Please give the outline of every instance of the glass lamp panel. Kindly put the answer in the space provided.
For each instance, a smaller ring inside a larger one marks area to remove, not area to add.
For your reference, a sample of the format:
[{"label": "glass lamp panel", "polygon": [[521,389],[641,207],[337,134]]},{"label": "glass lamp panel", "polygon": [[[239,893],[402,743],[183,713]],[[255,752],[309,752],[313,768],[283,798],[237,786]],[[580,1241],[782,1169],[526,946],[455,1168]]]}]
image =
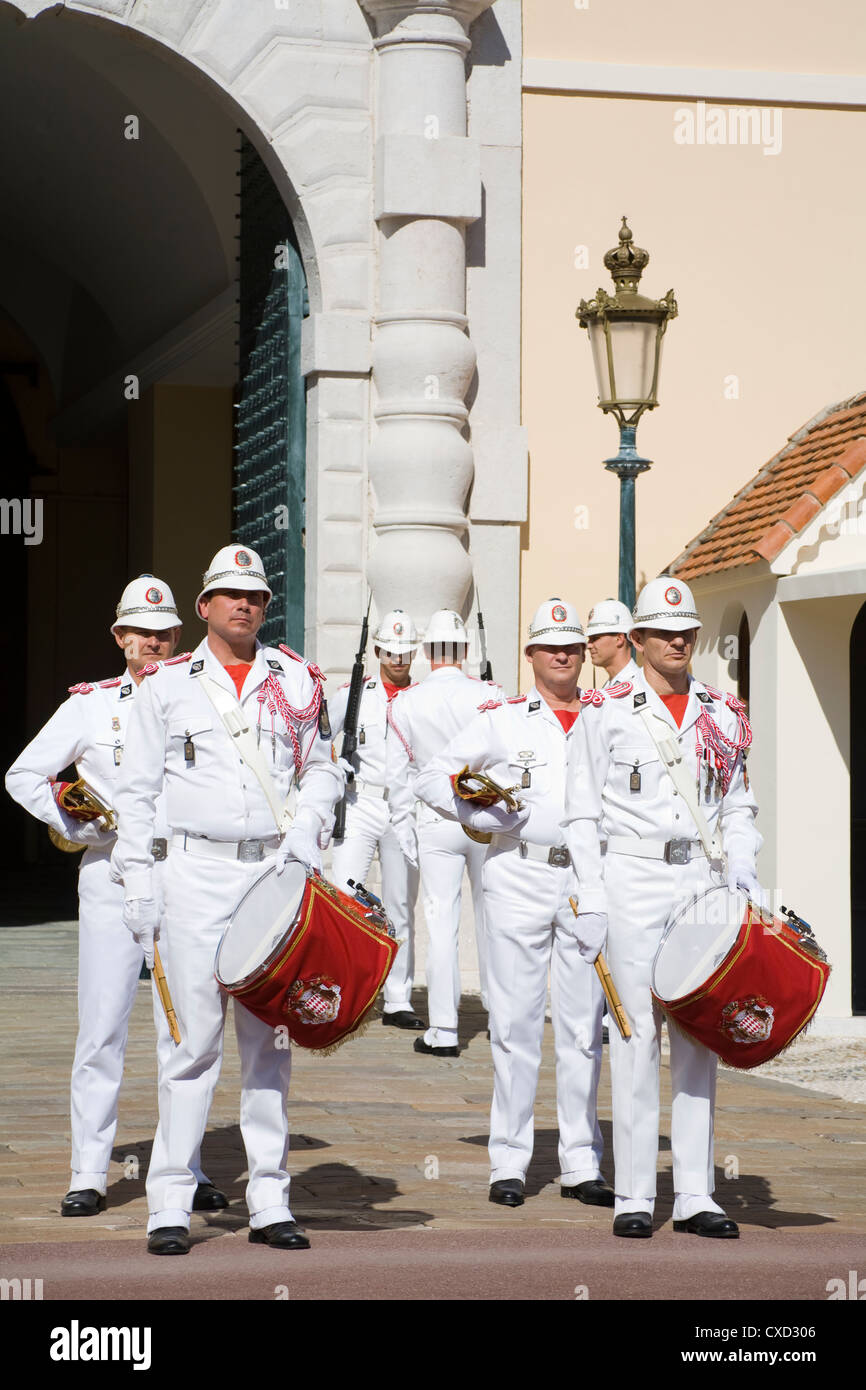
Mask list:
[{"label": "glass lamp panel", "polygon": [[609,374],[606,336],[602,322],[597,320],[588,324],[588,329],[599,398],[599,402],[608,402],[611,398],[611,385]]},{"label": "glass lamp panel", "polygon": [[614,365],[616,396],[618,400],[637,401],[648,400],[651,395],[655,365],[655,357],[657,334],[657,324],[650,320],[611,320],[609,325]]}]

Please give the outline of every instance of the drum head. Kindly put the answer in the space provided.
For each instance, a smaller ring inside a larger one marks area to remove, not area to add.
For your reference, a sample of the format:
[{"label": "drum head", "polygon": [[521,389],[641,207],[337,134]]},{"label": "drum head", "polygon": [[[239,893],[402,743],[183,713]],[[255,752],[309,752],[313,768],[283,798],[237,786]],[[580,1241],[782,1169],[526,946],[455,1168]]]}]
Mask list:
[{"label": "drum head", "polygon": [[748,905],[746,897],[723,886],[716,886],[695,897],[674,915],[658,949],[653,966],[652,988],[657,997],[666,1002],[681,999],[701,986],[724,959],[736,939]]},{"label": "drum head", "polygon": [[303,864],[289,860],[279,877],[273,863],[257,878],[241,899],[234,911],[217,952],[215,972],[218,981],[228,987],[238,985],[257,970],[290,934],[294,928],[306,887],[307,874]]}]

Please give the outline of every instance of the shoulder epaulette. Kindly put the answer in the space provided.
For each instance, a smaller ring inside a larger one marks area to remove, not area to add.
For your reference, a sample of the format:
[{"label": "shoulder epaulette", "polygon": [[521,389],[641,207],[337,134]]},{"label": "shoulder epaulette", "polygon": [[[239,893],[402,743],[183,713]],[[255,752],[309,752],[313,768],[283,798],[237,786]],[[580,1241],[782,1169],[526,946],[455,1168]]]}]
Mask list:
[{"label": "shoulder epaulette", "polygon": [[729,692],[725,696],[725,703],[734,713],[745,718],[746,709],[747,709],[746,703]]},{"label": "shoulder epaulette", "polygon": [[161,664],[165,666],[171,666],[184,663],[191,659],[192,653],[190,652],[186,652],[170,658],[165,659]]},{"label": "shoulder epaulette", "polygon": [[633,688],[633,683],[630,681],[620,681],[607,686],[604,692],[607,696],[617,699],[622,698],[629,694]]},{"label": "shoulder epaulette", "polygon": [[724,698],[723,692],[703,683],[706,691],[713,699],[720,700]]},{"label": "shoulder epaulette", "polygon": [[95,688],[95,686],[86,682],[82,682],[68,688],[68,693],[85,695],[91,693]]},{"label": "shoulder epaulette", "polygon": [[526,694],[525,694],[514,697],[510,697],[506,700],[508,704],[517,704],[525,702],[528,698]]},{"label": "shoulder epaulette", "polygon": [[285,644],[278,644],[278,649],[294,660],[303,663],[305,659],[299,654]]},{"label": "shoulder epaulette", "polygon": [[579,698],[581,704],[599,707],[604,704],[606,697],[606,692],[596,689],[589,689],[580,693]]},{"label": "shoulder epaulette", "polygon": [[305,666],[313,679],[321,684],[326,678],[318,666],[308,660],[285,644],[280,643],[277,648],[289,657]]},{"label": "shoulder epaulette", "polygon": [[138,675],[143,677],[153,675],[159,670],[162,663],[148,663],[139,670]]},{"label": "shoulder epaulette", "polygon": [[114,688],[120,685],[123,678],[121,677],[117,677],[115,678],[98,682],[98,688],[103,689],[107,689]]},{"label": "shoulder epaulette", "polygon": [[479,712],[487,712],[495,709],[501,707],[502,703],[501,701],[495,701],[491,700],[483,703],[477,707]]}]

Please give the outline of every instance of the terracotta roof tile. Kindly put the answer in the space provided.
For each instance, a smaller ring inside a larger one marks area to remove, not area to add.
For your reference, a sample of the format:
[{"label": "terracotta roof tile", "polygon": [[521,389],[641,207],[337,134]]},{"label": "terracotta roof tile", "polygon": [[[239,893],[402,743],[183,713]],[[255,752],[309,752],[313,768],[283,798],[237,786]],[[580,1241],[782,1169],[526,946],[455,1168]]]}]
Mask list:
[{"label": "terracotta roof tile", "polygon": [[787,544],[866,463],[866,392],[822,411],[792,436],[782,450],[759,471],[665,570],[685,580],[755,563],[760,558],[771,562]]}]

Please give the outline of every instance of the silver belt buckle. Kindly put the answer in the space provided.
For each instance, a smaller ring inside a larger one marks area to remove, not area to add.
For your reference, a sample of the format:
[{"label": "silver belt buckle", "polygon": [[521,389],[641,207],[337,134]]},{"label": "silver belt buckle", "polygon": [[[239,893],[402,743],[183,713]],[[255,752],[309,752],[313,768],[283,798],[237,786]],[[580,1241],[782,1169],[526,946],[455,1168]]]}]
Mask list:
[{"label": "silver belt buckle", "polygon": [[566,846],[554,846],[549,850],[548,860],[549,864],[556,867],[568,867],[570,863],[570,852]]},{"label": "silver belt buckle", "polygon": [[237,852],[237,858],[240,862],[247,863],[252,863],[261,861],[264,857],[264,846],[261,840],[254,839],[252,840],[245,840],[238,843]]},{"label": "silver belt buckle", "polygon": [[158,837],[153,840],[151,850],[154,862],[161,862],[167,860],[168,848],[167,838]]},{"label": "silver belt buckle", "polygon": [[665,848],[665,859],[669,864],[684,865],[689,863],[691,859],[691,840],[680,838],[667,841]]}]

